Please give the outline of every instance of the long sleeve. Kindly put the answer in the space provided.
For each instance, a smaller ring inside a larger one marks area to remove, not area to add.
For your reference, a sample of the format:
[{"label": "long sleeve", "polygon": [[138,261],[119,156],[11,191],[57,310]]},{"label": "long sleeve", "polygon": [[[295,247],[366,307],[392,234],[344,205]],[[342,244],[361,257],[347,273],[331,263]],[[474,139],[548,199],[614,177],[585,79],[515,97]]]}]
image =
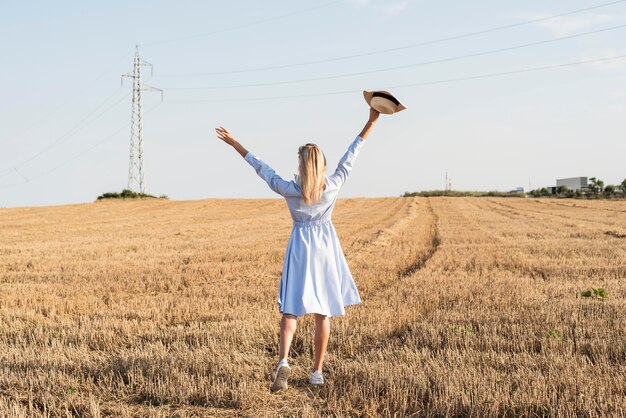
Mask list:
[{"label": "long sleeve", "polygon": [[359,152],[365,141],[361,136],[357,136],[348,148],[348,149],[340,161],[334,173],[329,178],[339,189],[344,184],[348,177],[351,170],[352,170],[354,162]]},{"label": "long sleeve", "polygon": [[302,193],[296,188],[294,181],[286,181],[281,177],[268,165],[260,159],[250,152],[248,152],[244,159],[254,168],[257,173],[269,186],[273,191],[285,197],[288,196],[298,196]]}]

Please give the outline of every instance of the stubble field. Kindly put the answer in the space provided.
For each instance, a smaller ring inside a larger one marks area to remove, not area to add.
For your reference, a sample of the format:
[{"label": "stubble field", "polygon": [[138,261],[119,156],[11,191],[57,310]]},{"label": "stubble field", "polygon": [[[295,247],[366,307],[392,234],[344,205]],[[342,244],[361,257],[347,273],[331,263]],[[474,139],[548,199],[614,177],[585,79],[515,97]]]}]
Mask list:
[{"label": "stubble field", "polygon": [[[277,360],[278,329],[277,290],[291,220],[283,200],[125,201],[38,208],[0,209],[0,416],[252,416],[626,416],[626,202],[477,198],[390,198],[382,199],[340,199],[332,217],[364,303],[331,320],[331,337],[324,369],[328,385],[320,389],[307,385],[312,353],[313,318],[300,319],[291,352],[292,377],[288,391],[274,395],[269,392],[271,374]],[[606,289],[606,299],[580,297],[590,287]]]}]

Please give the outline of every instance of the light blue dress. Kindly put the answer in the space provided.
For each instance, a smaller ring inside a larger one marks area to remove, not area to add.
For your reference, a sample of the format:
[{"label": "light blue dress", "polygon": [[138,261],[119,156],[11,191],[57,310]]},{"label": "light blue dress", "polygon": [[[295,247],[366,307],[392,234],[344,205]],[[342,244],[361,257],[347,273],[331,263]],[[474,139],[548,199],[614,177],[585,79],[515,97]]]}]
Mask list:
[{"label": "light blue dress", "polygon": [[326,187],[319,202],[309,205],[304,203],[299,182],[284,180],[269,166],[250,152],[244,158],[266,182],[272,190],[285,198],[293,220],[293,228],[287,245],[279,289],[278,304],[280,312],[297,316],[314,313],[330,316],[344,315],[346,306],[362,302],[348,266],[331,218],[332,212],[340,189],[347,179],[364,141],[361,137],[357,136],[341,159],[335,172],[326,178]]}]

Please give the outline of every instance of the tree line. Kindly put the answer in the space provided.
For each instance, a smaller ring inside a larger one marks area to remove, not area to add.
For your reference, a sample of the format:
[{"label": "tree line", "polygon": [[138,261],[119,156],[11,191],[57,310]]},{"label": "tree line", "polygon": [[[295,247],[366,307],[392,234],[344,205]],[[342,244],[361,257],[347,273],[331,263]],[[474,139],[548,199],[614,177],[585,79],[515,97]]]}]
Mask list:
[{"label": "tree line", "polygon": [[531,190],[528,194],[534,197],[549,196],[553,196],[573,198],[582,198],[586,197],[591,198],[608,198],[615,197],[619,192],[624,197],[626,197],[626,178],[618,185],[605,185],[604,181],[594,177],[589,178],[589,184],[586,189],[578,190],[570,190],[566,185],[561,185],[556,188],[555,193],[551,193],[547,187]]}]

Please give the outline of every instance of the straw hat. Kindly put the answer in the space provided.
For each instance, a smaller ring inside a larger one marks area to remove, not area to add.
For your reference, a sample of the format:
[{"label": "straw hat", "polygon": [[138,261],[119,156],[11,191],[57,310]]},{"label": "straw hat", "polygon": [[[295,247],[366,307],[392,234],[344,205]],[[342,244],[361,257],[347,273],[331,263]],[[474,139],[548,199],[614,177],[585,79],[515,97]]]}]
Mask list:
[{"label": "straw hat", "polygon": [[391,114],[396,113],[407,108],[390,93],[386,91],[364,91],[363,94],[366,101],[370,106],[381,113],[386,114]]}]

